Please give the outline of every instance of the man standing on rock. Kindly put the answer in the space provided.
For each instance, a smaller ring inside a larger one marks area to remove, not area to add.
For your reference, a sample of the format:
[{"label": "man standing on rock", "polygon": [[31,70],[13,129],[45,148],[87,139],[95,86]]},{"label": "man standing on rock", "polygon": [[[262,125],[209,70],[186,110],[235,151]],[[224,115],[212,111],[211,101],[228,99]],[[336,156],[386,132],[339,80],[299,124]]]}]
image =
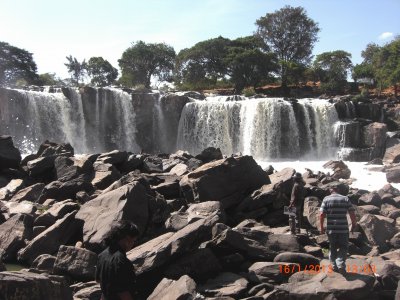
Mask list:
[{"label": "man standing on rock", "polygon": [[324,221],[327,216],[327,233],[330,246],[329,258],[332,265],[333,271],[345,274],[346,270],[345,259],[346,261],[348,247],[349,233],[347,218],[347,212],[349,213],[352,223],[351,228],[351,232],[353,232],[356,226],[356,220],[355,211],[348,197],[342,195],[338,193],[338,188],[334,186],[330,188],[331,195],[324,197],[320,210],[320,222],[321,234],[325,234]]},{"label": "man standing on rock", "polygon": [[291,199],[290,203],[289,208],[296,207],[296,216],[289,216],[289,223],[290,229],[292,234],[296,234],[300,233],[302,223],[304,204],[305,189],[304,188],[304,182],[300,173],[295,173],[293,177],[294,183],[291,194]]},{"label": "man standing on rock", "polygon": [[135,224],[126,220],[121,220],[115,225],[114,225],[105,241],[108,247],[100,254],[99,254],[95,277],[97,282],[99,282],[102,292],[102,296],[101,300],[133,300],[133,290],[135,282],[135,273],[132,264],[126,256],[126,252],[132,249],[135,241],[139,235],[139,232]]}]

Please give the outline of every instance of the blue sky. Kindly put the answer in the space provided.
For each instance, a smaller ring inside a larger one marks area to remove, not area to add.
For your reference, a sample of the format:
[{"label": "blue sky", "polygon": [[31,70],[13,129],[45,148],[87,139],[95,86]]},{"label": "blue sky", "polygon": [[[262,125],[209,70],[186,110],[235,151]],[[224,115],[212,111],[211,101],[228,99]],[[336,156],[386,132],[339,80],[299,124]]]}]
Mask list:
[{"label": "blue sky", "polygon": [[304,7],[309,17],[318,23],[321,29],[319,39],[313,51],[315,55],[326,51],[343,50],[351,52],[353,64],[361,62],[361,52],[367,44],[373,42],[382,45],[390,41],[396,35],[400,35],[400,0],[294,0],[290,1],[280,0],[148,0],[144,1],[132,0],[99,0],[95,1],[81,0],[58,1],[54,0],[0,0],[0,40],[29,51],[33,54],[39,73],[52,72],[63,78],[68,76],[65,65],[67,55],[71,55],[81,60],[100,55],[118,68],[118,60],[122,54],[134,41],[141,40],[148,42],[164,42],[174,47],[177,53],[184,48],[190,47],[200,41],[221,36],[232,39],[253,34],[256,29],[255,21],[266,14],[273,12],[287,5]]}]

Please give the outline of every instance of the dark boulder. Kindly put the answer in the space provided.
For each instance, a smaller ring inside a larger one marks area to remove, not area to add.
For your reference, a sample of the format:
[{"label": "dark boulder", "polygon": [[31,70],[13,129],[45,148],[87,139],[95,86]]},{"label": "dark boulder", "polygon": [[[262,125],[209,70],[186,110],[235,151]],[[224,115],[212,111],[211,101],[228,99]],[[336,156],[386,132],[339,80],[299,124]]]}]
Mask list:
[{"label": "dark boulder", "polygon": [[0,135],[0,169],[11,168],[13,168],[18,169],[21,161],[21,155],[18,149],[14,147],[13,141],[11,136],[8,136]]},{"label": "dark boulder", "polygon": [[263,185],[270,183],[268,176],[250,155],[242,157],[232,157],[225,159],[214,161],[203,165],[197,169],[184,176],[180,182],[181,189],[188,202],[220,201],[225,209],[238,204],[244,197]]}]

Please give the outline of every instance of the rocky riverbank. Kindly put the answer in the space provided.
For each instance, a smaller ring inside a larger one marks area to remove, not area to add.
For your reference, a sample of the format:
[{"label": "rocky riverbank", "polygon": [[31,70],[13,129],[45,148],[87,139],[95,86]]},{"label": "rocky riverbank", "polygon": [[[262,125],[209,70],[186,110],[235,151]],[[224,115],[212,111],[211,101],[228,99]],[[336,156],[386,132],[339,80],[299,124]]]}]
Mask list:
[{"label": "rocky riverbank", "polygon": [[[325,166],[333,170],[326,174],[309,170],[303,174],[307,191],[304,213],[305,228],[298,236],[290,235],[283,209],[289,202],[294,169],[288,168],[276,172],[271,168],[263,170],[251,156],[234,155],[224,158],[219,149],[207,148],[197,156],[181,151],[171,154],[148,155],[118,151],[89,155],[74,155],[74,149],[68,144],[43,143],[36,154],[22,158],[9,136],[0,138],[0,248],[3,263],[25,263],[30,267],[18,272],[6,271],[4,265],[0,264],[0,299],[99,299],[100,288],[93,278],[97,255],[103,248],[102,241],[113,223],[120,218],[132,220],[138,225],[141,235],[138,245],[127,254],[138,275],[137,299],[311,299],[394,299],[400,276],[400,192],[388,184],[377,191],[350,189],[348,179],[351,174],[344,163],[331,161]],[[336,185],[349,197],[356,208],[358,223],[357,231],[350,236],[349,258],[347,262],[350,273],[345,276],[331,271],[327,260],[328,236],[320,235],[317,228],[320,203],[331,185]],[[383,169],[391,170],[390,181],[397,182],[399,152],[394,149],[385,153]]]}]

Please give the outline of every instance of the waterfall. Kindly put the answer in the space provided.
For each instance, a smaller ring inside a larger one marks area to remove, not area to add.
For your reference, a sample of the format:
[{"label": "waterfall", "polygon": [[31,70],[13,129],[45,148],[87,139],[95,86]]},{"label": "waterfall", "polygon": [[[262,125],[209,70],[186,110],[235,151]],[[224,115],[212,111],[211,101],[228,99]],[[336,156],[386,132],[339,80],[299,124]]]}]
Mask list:
[{"label": "waterfall", "polygon": [[177,148],[186,150],[195,154],[207,147],[219,147],[223,153],[229,155],[235,152],[252,155],[259,159],[278,159],[308,157],[321,158],[333,157],[336,151],[336,144],[333,125],[338,121],[337,113],[333,105],[324,100],[314,99],[303,99],[294,103],[278,98],[266,98],[231,101],[221,101],[221,98],[208,97],[205,101],[196,101],[186,104],[182,112],[178,130]]},{"label": "waterfall", "polygon": [[73,96],[70,100],[61,93],[52,93],[18,90],[9,90],[17,92],[7,101],[1,101],[0,118],[3,129],[2,133],[8,134],[13,136],[15,142],[19,147],[23,153],[28,153],[35,152],[40,144],[47,139],[57,142],[70,142],[74,148],[85,151],[86,147],[85,142],[85,135],[82,104],[78,93],[72,92]]},{"label": "waterfall", "polygon": [[53,89],[44,88],[42,92],[10,89],[2,89],[0,96],[0,114],[1,134],[7,134],[12,136],[17,147],[25,154],[36,152],[40,144],[47,140],[60,143],[70,143],[74,148],[76,153],[98,153],[118,149],[139,152],[139,147],[136,142],[136,132],[135,115],[131,95],[121,90],[110,88],[81,90],[74,88]]}]

